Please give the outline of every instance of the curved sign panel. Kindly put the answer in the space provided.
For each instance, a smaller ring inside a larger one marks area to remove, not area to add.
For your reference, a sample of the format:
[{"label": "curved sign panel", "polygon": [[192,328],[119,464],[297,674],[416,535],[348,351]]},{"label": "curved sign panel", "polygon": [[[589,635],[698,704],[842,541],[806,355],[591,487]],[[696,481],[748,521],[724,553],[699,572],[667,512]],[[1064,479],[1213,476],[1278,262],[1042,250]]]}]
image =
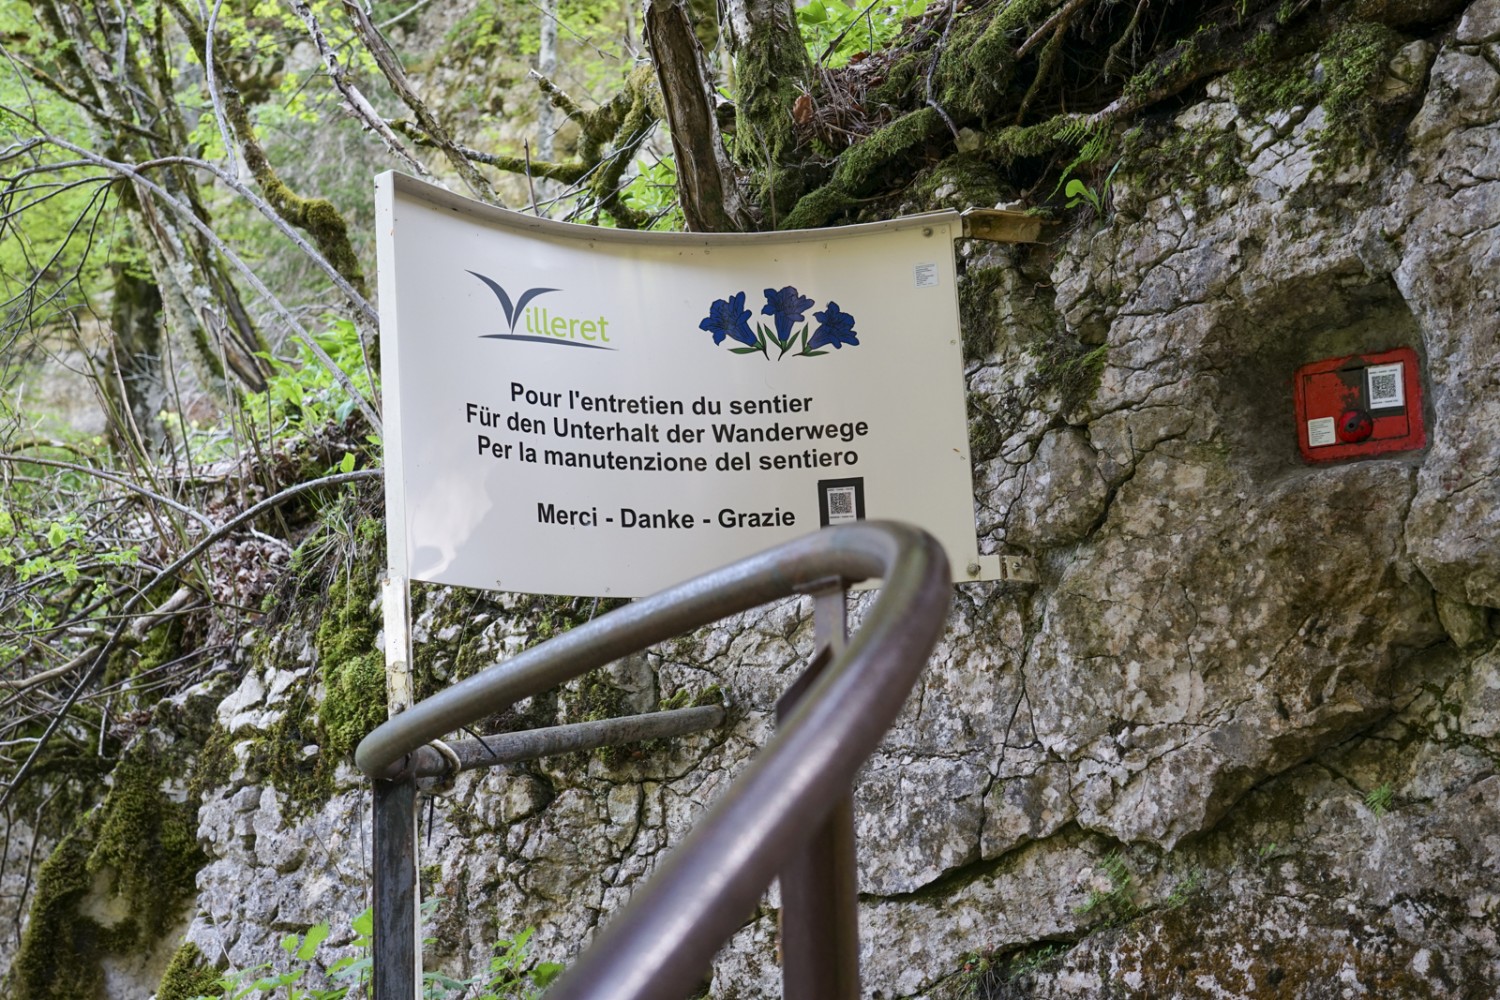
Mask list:
[{"label": "curved sign panel", "polygon": [[736,235],[633,233],[552,222],[478,204],[409,178],[387,173],[377,179],[388,514],[393,576],[471,587],[569,595],[641,596],[812,530],[861,518],[901,519],[926,528],[943,543],[959,580],[994,579],[998,561],[977,555],[952,248],[960,217],[942,213],[832,230]]}]

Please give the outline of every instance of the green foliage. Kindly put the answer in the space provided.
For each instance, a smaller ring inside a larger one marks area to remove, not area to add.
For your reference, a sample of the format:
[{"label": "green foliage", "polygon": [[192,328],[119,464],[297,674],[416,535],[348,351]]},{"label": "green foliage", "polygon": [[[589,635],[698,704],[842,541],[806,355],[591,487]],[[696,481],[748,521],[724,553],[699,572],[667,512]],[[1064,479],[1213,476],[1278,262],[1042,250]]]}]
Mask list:
[{"label": "green foliage", "polygon": [[1092,129],[1083,121],[1065,124],[1055,132],[1058,142],[1078,144],[1078,152],[1063,170],[1049,200],[1059,188],[1063,189],[1067,209],[1075,208],[1083,204],[1089,205],[1096,216],[1102,218],[1108,203],[1110,187],[1122,161],[1118,160],[1096,187],[1072,175],[1075,170],[1092,166],[1111,154],[1115,147],[1115,138],[1110,130],[1104,128]]},{"label": "green foliage", "polygon": [[1053,942],[1031,950],[1013,960],[1007,970],[1008,978],[1014,978],[1030,974],[1039,970],[1068,950],[1067,944]]},{"label": "green foliage", "polygon": [[1194,868],[1178,881],[1164,901],[1163,905],[1168,909],[1177,909],[1186,903],[1202,886],[1205,874],[1201,868]]},{"label": "green foliage", "polygon": [[626,206],[650,220],[644,228],[653,231],[681,231],[685,229],[683,214],[676,193],[677,177],[675,159],[671,156],[665,156],[650,164],[644,164],[621,194]]},{"label": "green foliage", "polygon": [[[328,921],[320,922],[301,935],[288,934],[279,942],[289,967],[278,972],[268,963],[219,975],[210,988],[190,1000],[248,1000],[252,998],[281,998],[285,1000],[345,1000],[349,997],[364,997],[372,973],[373,913],[368,908],[350,922],[354,935],[352,945],[360,954],[341,957],[325,966],[318,956],[331,931]],[[535,929],[528,928],[514,938],[496,941],[487,973],[461,980],[432,970],[423,972],[423,1000],[538,1000],[542,990],[560,975],[564,967],[554,962],[531,963],[528,944]],[[303,985],[310,973],[323,970],[334,985],[321,987]],[[426,900],[422,907],[424,918],[430,916],[438,900]]]},{"label": "green foliage", "polygon": [[1106,176],[1097,190],[1078,178],[1069,179],[1063,192],[1067,200],[1066,207],[1071,209],[1086,203],[1091,207],[1096,217],[1102,218],[1105,214],[1113,179],[1120,166],[1121,161],[1117,161]]},{"label": "green foliage", "polygon": [[69,500],[42,490],[12,492],[9,499],[14,506],[0,507],[0,583],[5,583],[13,601],[7,608],[7,616],[25,631],[0,630],[0,663],[16,658],[28,647],[27,635],[51,630],[59,623],[58,613],[68,595],[75,593],[81,584],[91,600],[105,599],[111,587],[106,574],[94,572],[102,568],[134,567],[139,559],[140,546],[133,540],[92,538],[80,514],[53,506],[60,501],[72,506],[98,495],[94,484],[73,476],[71,483],[77,491]]},{"label": "green foliage", "polygon": [[[293,438],[315,432],[330,424],[343,425],[356,410],[358,403],[307,345],[299,341],[292,341],[295,353],[290,359],[268,358],[274,368],[263,396],[248,403],[247,410],[260,432],[272,438]],[[353,321],[335,316],[327,316],[325,329],[313,337],[365,398],[375,398],[379,388],[365,348]]]},{"label": "green foliage", "polygon": [[877,51],[890,45],[899,35],[905,20],[921,16],[927,10],[930,0],[897,0],[893,2],[849,5],[840,0],[811,0],[796,11],[799,28],[812,58],[831,68],[843,67],[857,54]]}]

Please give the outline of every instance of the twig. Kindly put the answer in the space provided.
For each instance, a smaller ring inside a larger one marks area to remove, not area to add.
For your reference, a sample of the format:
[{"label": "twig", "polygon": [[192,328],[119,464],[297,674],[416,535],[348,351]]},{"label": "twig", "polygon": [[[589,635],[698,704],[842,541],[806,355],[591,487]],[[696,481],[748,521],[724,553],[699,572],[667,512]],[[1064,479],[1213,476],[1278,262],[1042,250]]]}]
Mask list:
[{"label": "twig", "polygon": [[1024,56],[1050,33],[1059,26],[1059,21],[1064,29],[1072,14],[1090,0],[1068,0],[1070,1],[1056,11],[1018,48],[1016,55],[1018,59]]},{"label": "twig", "polygon": [[154,492],[127,479],[101,469],[58,460],[39,458],[0,452],[0,461],[48,466],[83,473],[127,488],[195,519],[211,529],[215,523],[204,514],[170,498]]},{"label": "twig", "polygon": [[945,25],[928,66],[925,79],[925,104],[937,112],[950,130],[956,143],[959,139],[959,133],[955,124],[944,108],[937,102],[933,92],[935,71],[946,45],[955,18],[958,0],[950,0]]},{"label": "twig", "polygon": [[[399,59],[384,38],[369,20],[360,3],[343,0],[343,8],[359,37],[395,93],[412,111],[425,132],[431,136],[475,197],[487,203],[496,203],[496,196],[492,188],[471,162],[456,149],[447,131],[411,86]],[[306,0],[300,0],[296,6],[306,7]]]},{"label": "twig", "polygon": [[206,20],[205,39],[205,57],[206,83],[215,116],[225,147],[225,154],[228,161],[230,176],[238,181],[238,161],[234,151],[235,147],[225,114],[222,99],[216,77],[216,66],[214,46],[217,23],[223,0],[214,0],[214,5],[211,12],[207,10],[205,0],[198,0],[200,12]]},{"label": "twig", "polygon": [[388,28],[396,24],[430,4],[434,0],[420,0],[409,7],[376,26],[377,30],[383,31]]},{"label": "twig", "polygon": [[859,21],[869,13],[881,0],[873,0],[842,30],[830,41],[817,61],[820,66],[829,59],[839,44]]},{"label": "twig", "polygon": [[[353,399],[378,433],[383,425],[379,414],[357,389],[348,375],[340,368],[279,299],[264,284],[256,273],[187,205],[143,174],[138,166],[108,159],[52,136],[52,142],[122,175],[154,194],[202,234],[211,245],[242,273],[249,284],[289,326],[297,337],[320,361]],[[214,170],[214,165],[199,161],[207,169]]]},{"label": "twig", "polygon": [[430,172],[400,141],[385,125],[383,119],[349,78],[337,55],[329,45],[320,25],[307,0],[294,0],[292,6],[305,25],[336,89],[343,95],[351,113],[379,136],[393,153],[408,164],[422,177],[430,177]]},{"label": "twig", "polygon": [[[542,160],[532,160],[532,171],[537,176],[567,184],[572,184],[587,176],[588,170],[580,163],[565,163]],[[489,153],[459,144],[454,145],[468,159],[514,173],[522,173],[525,169],[525,159],[513,155]],[[392,128],[413,141],[418,146],[434,145],[433,141],[423,134],[416,123],[403,119],[392,119],[387,122]]]}]

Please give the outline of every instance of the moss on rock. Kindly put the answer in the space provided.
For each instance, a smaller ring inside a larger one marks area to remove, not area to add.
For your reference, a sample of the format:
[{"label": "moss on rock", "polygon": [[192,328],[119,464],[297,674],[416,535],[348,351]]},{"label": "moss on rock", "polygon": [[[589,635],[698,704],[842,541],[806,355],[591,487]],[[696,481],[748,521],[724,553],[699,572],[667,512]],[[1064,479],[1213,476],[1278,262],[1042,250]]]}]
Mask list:
[{"label": "moss on rock", "polygon": [[376,585],[374,571],[353,568],[333,585],[314,639],[326,695],[319,711],[323,731],[322,750],[337,757],[349,756],[360,740],[388,717],[384,657],[375,642],[379,624],[379,616],[370,609],[375,599]]},{"label": "moss on rock", "polygon": [[[103,987],[102,956],[145,950],[163,934],[195,891],[195,875],[207,860],[195,841],[198,799],[190,794],[179,800],[162,790],[182,764],[181,755],[148,740],[136,745],[118,764],[113,775],[114,784],[103,803],[85,815],[61,841],[39,871],[28,924],[9,983],[15,1000],[88,1000],[101,995]],[[119,913],[119,918],[105,924],[90,912]],[[103,896],[104,907],[85,906],[92,897]]]},{"label": "moss on rock", "polygon": [[157,989],[156,1000],[190,1000],[202,996],[222,996],[223,989],[219,982],[219,975],[208,963],[198,947],[190,942],[184,942],[174,954]]},{"label": "moss on rock", "polygon": [[30,911],[30,919],[12,970],[10,986],[15,1000],[91,1000],[101,993],[103,978],[96,958],[113,935],[93,919],[79,914],[79,906],[93,884],[87,865],[92,846],[91,822],[87,818],[63,839],[40,868]]},{"label": "moss on rock", "polygon": [[105,876],[114,894],[125,901],[130,916],[147,940],[159,938],[194,892],[196,873],[207,861],[196,840],[198,799],[189,796],[176,801],[162,790],[171,777],[171,767],[161,751],[144,742],[122,760],[114,772],[114,786],[103,806],[96,844],[88,860],[88,872]]}]

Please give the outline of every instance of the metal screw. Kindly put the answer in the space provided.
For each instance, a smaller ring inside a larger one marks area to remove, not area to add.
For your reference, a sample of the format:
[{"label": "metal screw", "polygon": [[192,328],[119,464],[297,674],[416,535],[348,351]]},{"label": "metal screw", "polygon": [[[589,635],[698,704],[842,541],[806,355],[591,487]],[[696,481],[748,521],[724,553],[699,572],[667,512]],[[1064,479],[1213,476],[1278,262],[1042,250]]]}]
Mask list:
[{"label": "metal screw", "polygon": [[981,569],[980,565],[976,562],[972,562],[966,565],[966,572],[971,576],[975,576],[979,574]]}]

